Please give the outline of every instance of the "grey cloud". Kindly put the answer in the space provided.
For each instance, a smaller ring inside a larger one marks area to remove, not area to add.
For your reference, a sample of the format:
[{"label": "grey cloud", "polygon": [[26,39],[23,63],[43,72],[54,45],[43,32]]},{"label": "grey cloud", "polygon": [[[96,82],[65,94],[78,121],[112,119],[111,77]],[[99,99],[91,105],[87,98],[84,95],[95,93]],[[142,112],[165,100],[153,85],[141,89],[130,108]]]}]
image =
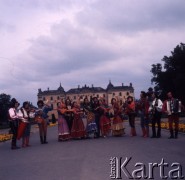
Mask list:
[{"label": "grey cloud", "polygon": [[[29,41],[30,47],[14,59],[13,77],[7,77],[1,88],[5,87],[11,89],[16,89],[14,95],[25,98],[29,95],[36,103],[36,94],[38,88],[47,89],[48,85],[52,89],[56,89],[61,81],[65,90],[85,84],[106,87],[109,79],[111,79],[113,84],[119,85],[123,82],[127,85],[132,82],[138,95],[140,90],[146,90],[150,85],[150,65],[156,61],[160,61],[166,51],[169,52],[172,48],[176,46],[176,41],[183,37],[184,20],[185,14],[183,1],[176,2],[167,0],[161,1],[117,1],[109,0],[91,1],[84,1],[80,0],[72,1],[65,0],[65,1],[56,0],[52,1],[48,0],[44,1],[38,0],[22,1],[15,1],[10,8],[14,9],[13,13],[17,11],[16,6],[19,10],[27,8],[29,14],[33,8],[35,13],[39,12],[38,19],[43,11],[55,12],[60,12],[60,8],[67,12],[70,8],[79,9],[71,14],[73,20],[63,18],[59,23],[53,22],[50,28],[50,34],[33,38],[31,34]],[[164,51],[164,46],[160,41],[167,39]],[[25,92],[20,92],[19,87],[21,86]],[[180,34],[178,38],[174,36],[176,32]],[[175,29],[175,33],[166,33]],[[158,40],[152,41],[154,35]],[[144,33],[142,35],[136,34],[138,32]],[[6,1],[10,5],[12,1]],[[25,13],[25,17],[21,16],[23,19],[27,17]],[[159,34],[164,30],[164,34]],[[168,37],[163,37],[165,33]],[[48,9],[51,4],[51,10]],[[17,16],[14,20],[17,22]],[[145,35],[146,30],[149,33]],[[151,41],[151,45],[147,42]],[[9,42],[13,41],[12,38]]]},{"label": "grey cloud", "polygon": [[185,16],[185,1],[178,1],[178,4],[174,1],[150,1],[150,4],[147,0],[136,1],[138,0],[130,1],[127,0],[123,1],[118,1],[104,0],[96,2],[93,6],[89,7],[84,11],[80,12],[77,19],[81,24],[97,29],[101,28],[104,29],[108,29],[109,31],[123,33],[130,33],[143,31],[150,30],[154,31],[155,30],[161,30],[169,28],[176,28],[180,26],[185,26],[185,21],[183,20]]},{"label": "grey cloud", "polygon": [[[98,66],[98,64],[104,62],[106,63],[115,59],[121,55],[118,53],[110,50],[106,48],[102,45],[98,45],[95,38],[94,40],[89,34],[82,30],[76,29],[71,25],[70,27],[65,27],[62,23],[56,27],[60,32],[53,35],[57,37],[57,41],[54,37],[48,37],[44,36],[32,41],[32,45],[28,51],[28,52],[31,57],[34,64],[30,64],[33,70],[40,74],[42,73],[53,76],[63,73],[68,73],[77,69],[92,68]],[[27,63],[25,60],[24,64],[27,65]],[[66,34],[67,31],[70,34]]]}]

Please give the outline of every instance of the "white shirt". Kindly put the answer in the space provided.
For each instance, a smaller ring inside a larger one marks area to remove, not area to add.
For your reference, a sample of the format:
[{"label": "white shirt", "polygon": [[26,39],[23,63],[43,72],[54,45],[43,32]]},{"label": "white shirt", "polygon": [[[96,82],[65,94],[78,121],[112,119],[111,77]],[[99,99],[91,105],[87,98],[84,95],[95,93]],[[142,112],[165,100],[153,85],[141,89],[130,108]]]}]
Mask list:
[{"label": "white shirt", "polygon": [[20,110],[19,109],[18,115],[20,119],[24,122],[28,123],[28,118],[29,116],[27,112],[24,108],[22,108],[23,112]]},{"label": "white shirt", "polygon": [[13,120],[14,120],[18,118],[16,111],[16,109],[14,108],[10,108],[9,111],[9,115],[12,121]]},{"label": "white shirt", "polygon": [[[159,99],[158,99],[155,98],[152,102],[151,107],[150,105],[149,110],[150,111],[153,109],[154,105],[157,111],[160,112],[162,111],[163,104],[161,100]],[[157,101],[157,105],[156,107],[155,105],[156,103],[156,99]]]}]

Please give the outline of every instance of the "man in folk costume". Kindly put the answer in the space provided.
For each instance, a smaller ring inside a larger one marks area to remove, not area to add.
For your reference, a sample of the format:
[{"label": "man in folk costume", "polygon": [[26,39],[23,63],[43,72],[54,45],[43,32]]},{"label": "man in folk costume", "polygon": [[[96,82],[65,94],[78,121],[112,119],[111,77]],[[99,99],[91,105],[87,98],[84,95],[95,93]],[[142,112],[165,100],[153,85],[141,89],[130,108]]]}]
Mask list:
[{"label": "man in folk costume", "polygon": [[45,144],[49,143],[47,141],[47,120],[48,116],[47,113],[52,110],[52,107],[49,106],[45,104],[44,103],[42,100],[40,100],[37,102],[38,108],[36,111],[36,115],[35,119],[38,124],[39,128],[40,140],[41,144]]},{"label": "man in folk costume", "polygon": [[[152,134],[153,132],[152,138],[160,138],[161,136],[161,122],[162,110],[163,104],[162,102],[158,97],[157,93],[154,93],[154,91],[151,95],[152,102],[149,108],[149,112],[151,116],[152,124]],[[156,130],[155,126],[156,122],[158,127],[157,133],[156,135]]]},{"label": "man in folk costume", "polygon": [[147,137],[149,137],[149,118],[148,113],[149,107],[149,103],[147,99],[147,94],[143,91],[141,91],[140,98],[139,102],[137,106],[138,106],[137,109],[138,107],[141,122],[141,126],[143,134],[142,136],[146,138]]},{"label": "man in folk costume", "polygon": [[[163,107],[163,111],[168,115],[168,119],[169,125],[170,135],[169,139],[175,138],[176,139],[178,138],[179,124],[179,114],[181,111],[181,101],[180,101],[177,99],[173,98],[173,96],[171,92],[168,92],[167,94],[167,98],[168,98],[164,103]],[[175,125],[175,134],[174,136],[173,122]]]},{"label": "man in folk costume", "polygon": [[31,121],[30,114],[32,110],[31,110],[29,102],[25,101],[23,104],[22,108],[20,109],[21,117],[22,115],[21,121],[25,123],[25,127],[22,137],[22,147],[27,147],[31,146],[29,144],[30,135],[31,127]]},{"label": "man in folk costume", "polygon": [[21,148],[17,146],[17,136],[19,121],[18,110],[19,104],[18,102],[14,97],[11,101],[11,107],[8,112],[9,112],[9,119],[11,131],[13,135],[12,137],[11,148],[13,150]]},{"label": "man in folk costume", "polygon": [[126,103],[125,104],[125,113],[128,115],[130,127],[131,127],[131,133],[130,131],[131,136],[136,136],[137,134],[136,135],[135,122],[136,113],[135,109],[136,111],[135,107],[135,103],[134,100],[132,96],[128,96],[127,99]]}]

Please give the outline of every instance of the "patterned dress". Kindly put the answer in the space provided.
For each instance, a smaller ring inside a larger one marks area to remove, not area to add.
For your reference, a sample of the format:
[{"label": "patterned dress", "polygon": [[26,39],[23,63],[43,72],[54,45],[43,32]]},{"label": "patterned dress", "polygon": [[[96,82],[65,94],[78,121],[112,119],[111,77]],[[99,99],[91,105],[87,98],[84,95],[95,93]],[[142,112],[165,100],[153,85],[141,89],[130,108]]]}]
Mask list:
[{"label": "patterned dress", "polygon": [[65,111],[67,110],[63,109],[58,109],[58,140],[60,141],[69,140],[71,138],[69,130],[68,125],[65,118]]}]

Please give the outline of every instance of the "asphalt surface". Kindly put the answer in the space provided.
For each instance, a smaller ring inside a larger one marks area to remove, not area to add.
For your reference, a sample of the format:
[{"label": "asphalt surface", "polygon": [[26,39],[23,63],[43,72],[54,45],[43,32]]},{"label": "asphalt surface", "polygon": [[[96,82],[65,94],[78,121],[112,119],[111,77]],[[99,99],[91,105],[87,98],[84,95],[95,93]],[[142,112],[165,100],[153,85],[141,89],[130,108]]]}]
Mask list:
[{"label": "asphalt surface", "polygon": [[[162,131],[162,138],[158,139],[146,138],[141,138],[141,131],[139,125],[136,126],[138,137],[129,137],[129,128],[126,122],[126,135],[122,137],[111,137],[95,139],[75,140],[64,142],[57,142],[57,127],[48,127],[48,144],[41,145],[39,141],[38,131],[33,128],[30,141],[31,147],[26,148],[22,148],[18,150],[10,150],[10,141],[0,143],[0,180],[106,180],[110,179],[111,170],[110,159],[112,157],[122,158],[122,163],[128,158],[132,157],[126,168],[131,175],[135,169],[139,169],[134,166],[139,162],[142,163],[146,170],[145,174],[149,176],[149,163],[156,163],[160,164],[163,158],[168,165],[164,172],[167,177],[169,172],[178,166],[171,167],[172,163],[179,163],[182,169],[181,174],[185,175],[185,134],[180,134],[178,139],[168,139],[169,133],[165,130]],[[153,178],[157,180],[162,179],[160,175],[160,168],[154,168]],[[129,179],[121,170],[121,179]],[[21,145],[21,141],[19,141],[17,145]],[[174,175],[177,175],[177,171]],[[167,179],[172,179],[168,177]]]}]

